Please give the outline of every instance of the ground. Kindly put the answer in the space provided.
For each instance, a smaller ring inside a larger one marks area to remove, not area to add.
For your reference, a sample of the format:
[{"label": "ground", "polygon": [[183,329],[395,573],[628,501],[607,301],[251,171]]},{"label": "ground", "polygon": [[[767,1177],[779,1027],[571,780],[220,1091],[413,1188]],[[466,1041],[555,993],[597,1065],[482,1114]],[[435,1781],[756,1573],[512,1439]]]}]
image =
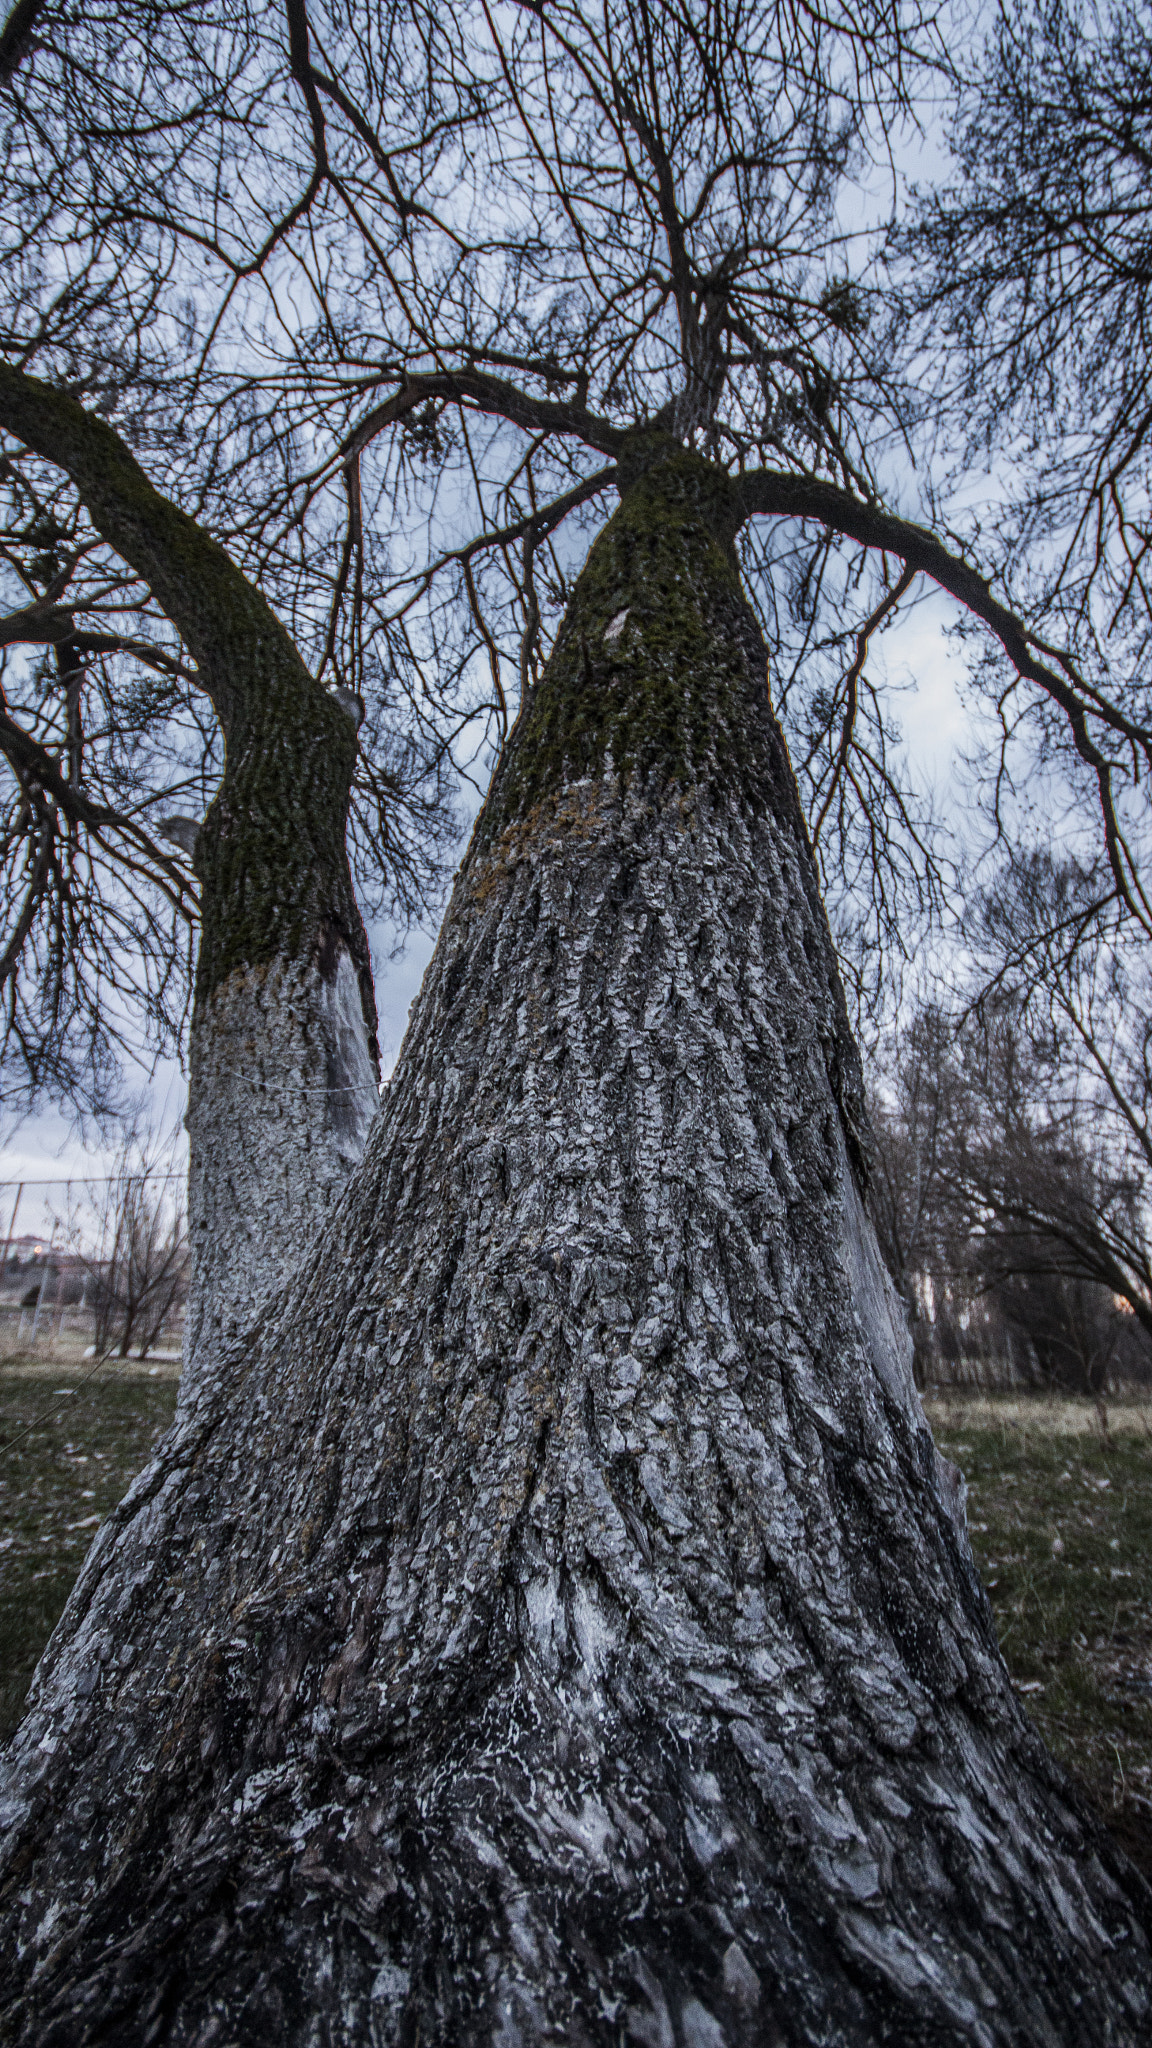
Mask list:
[{"label": "ground", "polygon": [[[990,1596],[1009,1669],[1046,1741],[1082,1784],[1135,1862],[1152,1878],[1152,1407],[1110,1402],[1102,1414],[1091,1403],[1043,1399],[935,1397],[926,1403],[938,1443],[966,1474],[973,1548]],[[116,1503],[171,1417],[177,1395],[175,1366],[92,1364],[63,1350],[56,1358],[0,1361],[0,1737],[16,1726],[29,1678],[101,1518]]]},{"label": "ground", "polygon": [[966,1400],[935,1398],[926,1403],[938,1444],[966,1473],[971,1541],[996,1617],[1001,1646],[1014,1680],[1047,1744],[1092,1797],[1113,1833],[1148,1878],[1152,1879],[1152,1408],[1108,1403],[1101,1412],[1088,1402],[1009,1397]]},{"label": "ground", "polygon": [[35,1663],[56,1622],[99,1523],[121,1497],[173,1416],[179,1368],[113,1361],[99,1366],[65,1352],[54,1359],[0,1362],[0,1740],[15,1728]]}]

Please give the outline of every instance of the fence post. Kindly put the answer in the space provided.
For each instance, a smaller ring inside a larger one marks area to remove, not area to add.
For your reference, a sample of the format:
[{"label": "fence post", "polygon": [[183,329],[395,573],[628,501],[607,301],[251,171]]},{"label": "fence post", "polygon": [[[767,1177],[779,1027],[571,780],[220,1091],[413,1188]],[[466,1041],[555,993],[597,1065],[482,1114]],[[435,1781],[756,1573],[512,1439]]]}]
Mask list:
[{"label": "fence post", "polygon": [[[43,1278],[38,1292],[29,1343],[31,1348],[35,1345],[48,1279],[48,1263],[51,1259],[55,1244],[58,1226],[54,1225],[46,1257],[46,1266]],[[57,1288],[59,1288],[59,1275],[57,1275]]]},{"label": "fence post", "polygon": [[[19,1182],[10,1217],[2,1261],[0,1261],[0,1279],[6,1272],[7,1260],[13,1240],[16,1220],[21,1198],[24,1190],[24,1182]],[[21,1330],[23,1325],[23,1310],[21,1309],[19,1324]],[[16,1341],[19,1343],[19,1328]]]},{"label": "fence post", "polygon": [[0,1263],[0,1273],[6,1267],[8,1254],[13,1240],[16,1218],[25,1184],[21,1181],[18,1185],[11,1215],[4,1250],[3,1259]]}]

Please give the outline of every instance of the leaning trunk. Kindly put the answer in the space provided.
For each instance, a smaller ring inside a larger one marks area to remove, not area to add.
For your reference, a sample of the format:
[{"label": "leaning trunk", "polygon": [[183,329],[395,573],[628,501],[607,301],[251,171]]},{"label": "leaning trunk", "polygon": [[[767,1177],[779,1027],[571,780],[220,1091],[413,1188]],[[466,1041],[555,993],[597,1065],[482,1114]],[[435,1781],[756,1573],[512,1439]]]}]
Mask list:
[{"label": "leaning trunk", "polygon": [[857,2044],[1136,2043],[1149,2008],[1148,1893],[1061,1779],[1012,1696],[947,1472],[937,1459],[910,1380],[907,1339],[861,1201],[867,1158],[859,1073],[786,754],[768,705],[763,646],[741,592],[731,544],[740,513],[727,479],[676,453],[635,474],[586,567],[544,681],[521,721],[473,839],[399,1067],[358,1177],[280,1317],[231,1353],[222,1395],[195,1403],[99,1538],[42,1666],[7,1768],[4,1986],[12,2041],[341,2044]]},{"label": "leaning trunk", "polygon": [[378,1105],[375,1013],[368,948],[348,874],[345,835],[356,739],[351,717],[309,678],[294,648],[277,629],[243,646],[243,693],[229,708],[223,781],[196,840],[195,862],[202,886],[202,925],[190,1050],[189,1131],[189,1230],[191,1274],[180,1399],[187,1403],[222,1353],[298,1270],[360,1158]]},{"label": "leaning trunk", "polygon": [[225,738],[225,767],[219,791],[194,841],[202,917],[190,1050],[189,1227],[192,1265],[180,1399],[186,1404],[222,1351],[295,1272],[358,1161],[378,1106],[376,1020],[369,952],[347,865],[346,828],[357,741],[354,719],[308,673],[295,646],[266,601],[196,523],[155,490],[115,431],[71,398],[0,363],[0,423],[71,476],[97,529],[143,579],[188,646]]}]

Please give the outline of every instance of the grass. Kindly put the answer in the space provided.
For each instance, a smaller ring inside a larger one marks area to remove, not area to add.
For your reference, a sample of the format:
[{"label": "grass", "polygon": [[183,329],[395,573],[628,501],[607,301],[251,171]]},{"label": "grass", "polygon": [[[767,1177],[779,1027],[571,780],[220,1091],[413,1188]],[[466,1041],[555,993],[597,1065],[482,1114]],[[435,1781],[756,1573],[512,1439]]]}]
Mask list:
[{"label": "grass", "polygon": [[171,1419],[177,1394],[175,1369],[103,1364],[96,1370],[78,1360],[8,1360],[0,1365],[0,1741],[17,1725],[36,1662],[61,1613],[97,1526],[121,1497]]},{"label": "grass", "polygon": [[[1106,1430],[1091,1403],[983,1397],[926,1402],[938,1443],[967,1475],[972,1545],[992,1603],[1007,1665],[1047,1743],[1090,1795],[1134,1861],[1152,1878],[1152,1416],[1133,1408],[1111,1408]],[[0,1362],[0,1739],[16,1726],[34,1665],[61,1612],[96,1527],[123,1493],[171,1418],[176,1396],[176,1368],[87,1364],[62,1358]]]},{"label": "grass", "polygon": [[1134,1408],[1110,1409],[1105,1426],[1091,1403],[985,1398],[968,1402],[931,1400],[926,1403],[937,1443],[966,1473],[972,1547],[993,1607],[1003,1655],[1029,1712],[1049,1746],[1089,1795],[1134,1862],[1152,1879],[1152,1417]]}]

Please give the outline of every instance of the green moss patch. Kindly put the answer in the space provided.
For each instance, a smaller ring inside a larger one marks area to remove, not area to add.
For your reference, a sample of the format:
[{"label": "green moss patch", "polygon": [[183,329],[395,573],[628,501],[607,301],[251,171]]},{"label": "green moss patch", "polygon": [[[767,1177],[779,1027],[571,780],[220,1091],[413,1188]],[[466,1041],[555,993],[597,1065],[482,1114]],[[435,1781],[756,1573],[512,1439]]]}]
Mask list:
[{"label": "green moss patch", "polygon": [[726,475],[687,451],[664,444],[663,459],[635,466],[617,512],[596,540],[577,582],[561,633],[537,692],[525,710],[483,821],[479,842],[486,844],[564,783],[613,771],[622,781],[650,776],[686,783],[754,760],[766,734],[762,649],[742,591],[732,540],[740,520],[732,485]]}]

